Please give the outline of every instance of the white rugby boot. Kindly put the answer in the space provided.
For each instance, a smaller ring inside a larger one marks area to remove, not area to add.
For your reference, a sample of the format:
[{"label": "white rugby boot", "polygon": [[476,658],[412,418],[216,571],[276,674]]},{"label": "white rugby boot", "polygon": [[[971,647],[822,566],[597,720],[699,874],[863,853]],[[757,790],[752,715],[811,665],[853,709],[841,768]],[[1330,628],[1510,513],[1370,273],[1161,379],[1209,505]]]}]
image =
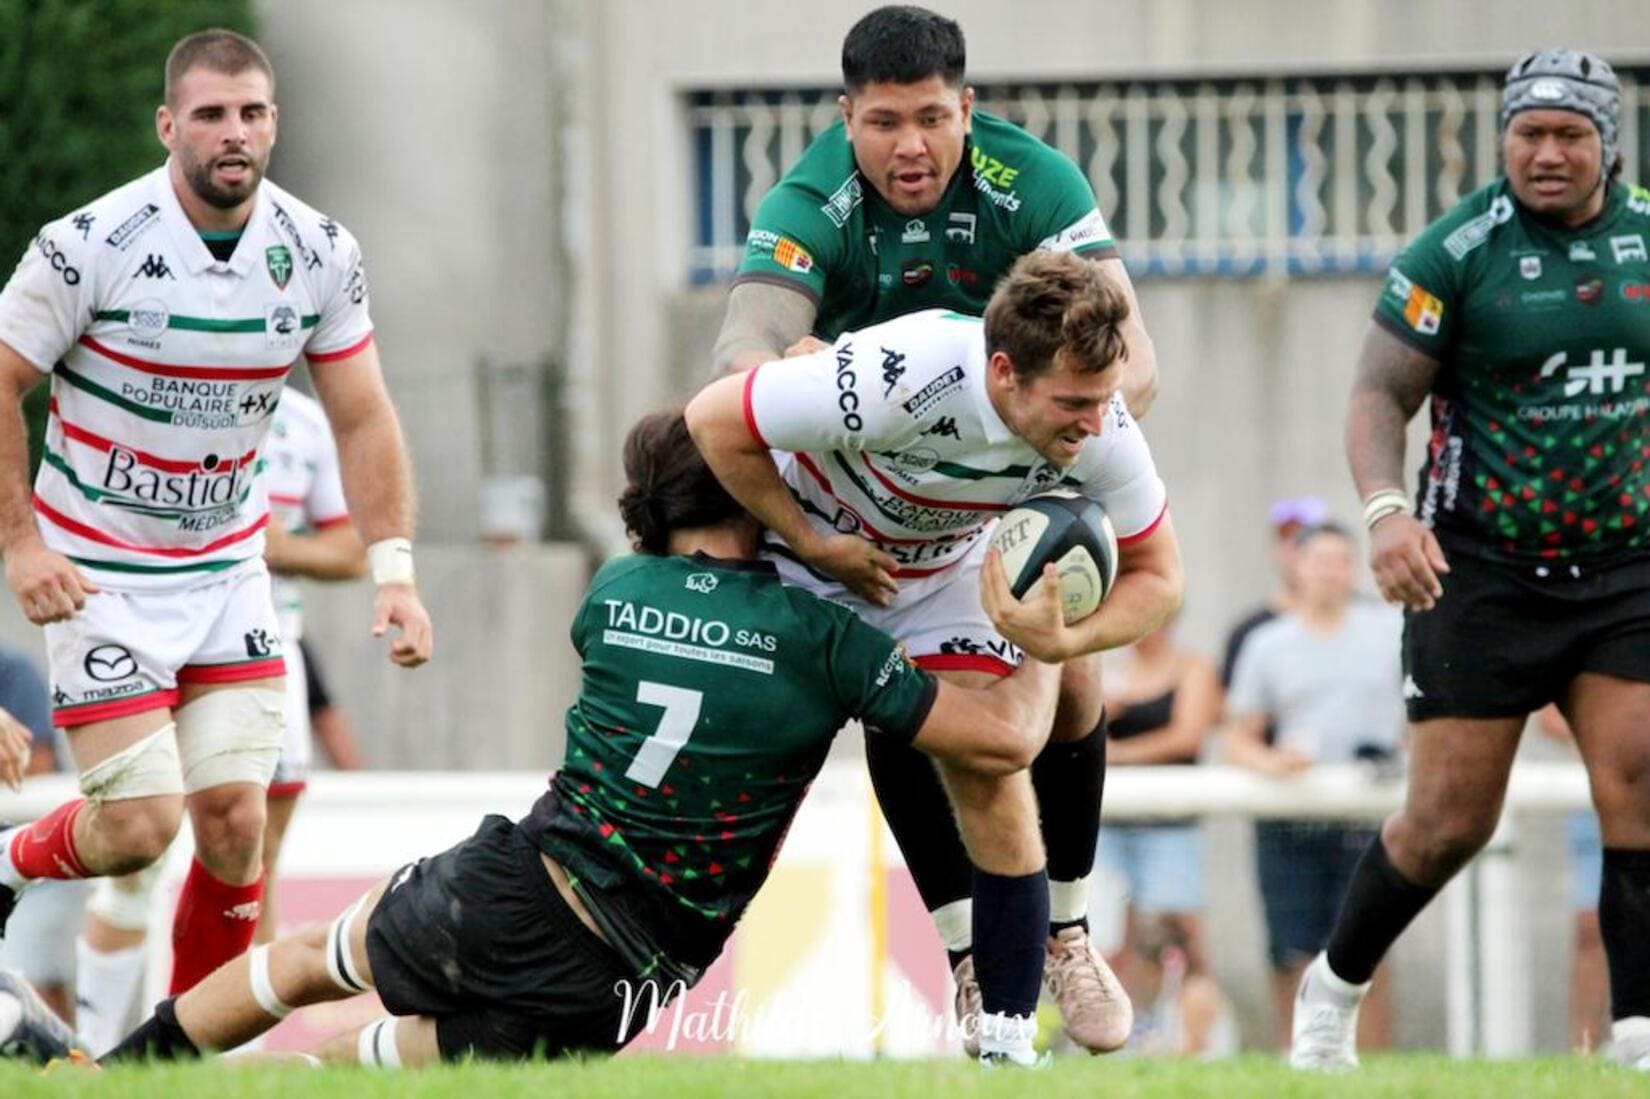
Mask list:
[{"label": "white rugby boot", "polygon": [[1294,1002],[1289,1065],[1296,1070],[1324,1072],[1344,1072],[1357,1068],[1356,1037],[1358,1009],[1370,984],[1354,985],[1336,976],[1329,968],[1325,953],[1319,953],[1307,967]]},{"label": "white rugby boot", "polygon": [[1611,1028],[1611,1040],[1608,1047],[1607,1056],[1614,1062],[1627,1068],[1643,1072],[1650,1072],[1650,1018],[1634,1016],[1614,1021]]}]

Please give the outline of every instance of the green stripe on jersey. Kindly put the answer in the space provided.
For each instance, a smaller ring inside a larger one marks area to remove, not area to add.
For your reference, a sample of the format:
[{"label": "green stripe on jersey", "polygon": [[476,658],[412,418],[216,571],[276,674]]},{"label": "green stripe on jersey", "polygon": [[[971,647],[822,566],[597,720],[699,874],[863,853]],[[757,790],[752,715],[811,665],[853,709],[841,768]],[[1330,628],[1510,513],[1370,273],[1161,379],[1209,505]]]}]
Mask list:
[{"label": "green stripe on jersey", "polygon": [[223,560],[175,566],[143,565],[126,562],[102,560],[69,555],[69,559],[82,566],[108,571],[141,574],[174,574],[188,572],[211,572],[220,571],[242,563],[250,558]]},{"label": "green stripe on jersey", "polygon": [[162,409],[157,409],[130,401],[80,375],[66,366],[59,364],[53,372],[64,379],[68,384],[104,401],[140,417],[155,422],[168,424],[172,423],[172,412]]},{"label": "green stripe on jersey", "polygon": [[[260,333],[266,331],[266,318],[255,318],[224,320],[176,315],[170,315],[167,328],[178,330],[217,333]],[[94,320],[124,322],[129,321],[129,310],[102,310],[94,313]],[[320,320],[318,313],[301,316],[301,329],[313,329]]]}]

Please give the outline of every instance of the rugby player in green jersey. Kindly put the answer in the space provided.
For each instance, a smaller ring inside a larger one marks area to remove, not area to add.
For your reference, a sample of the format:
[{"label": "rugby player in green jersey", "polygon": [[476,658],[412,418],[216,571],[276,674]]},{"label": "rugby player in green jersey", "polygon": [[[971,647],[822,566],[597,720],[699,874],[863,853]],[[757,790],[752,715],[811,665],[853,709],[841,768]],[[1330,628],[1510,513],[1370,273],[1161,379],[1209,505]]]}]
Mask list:
[{"label": "rugby player in green jersey", "polygon": [[[1403,651],[1411,763],[1406,803],[1386,823],[1355,872],[1327,949],[1309,966],[1296,998],[1291,1061],[1300,1068],[1339,1069],[1354,1066],[1356,1007],[1380,957],[1450,877],[1487,842],[1499,818],[1511,766],[1528,714],[1556,701],[1573,728],[1587,768],[1605,845],[1599,919],[1611,977],[1613,1053],[1622,1062],[1650,1070],[1650,742],[1650,429],[1650,250],[1650,192],[1619,181],[1619,82],[1608,63],[1577,50],[1553,49],[1527,54],[1508,71],[1500,114],[1505,174],[1425,229],[1390,269],[1364,344],[1347,420],[1347,451],[1371,532],[1371,564],[1384,597],[1407,608]],[[1406,424],[1430,395],[1432,429],[1414,506],[1402,487]]]},{"label": "rugby player in green jersey", "polygon": [[[191,1057],[203,1050],[232,1048],[267,1030],[294,1008],[376,989],[391,1014],[332,1041],[326,1059],[396,1067],[473,1056],[507,1059],[617,1050],[646,1026],[649,1011],[695,983],[718,954],[767,874],[788,826],[842,722],[858,716],[875,732],[989,773],[1022,770],[1041,748],[1052,722],[1059,673],[1034,660],[990,690],[963,690],[916,667],[897,643],[844,609],[781,583],[773,565],[754,559],[760,528],[723,489],[700,457],[678,411],[644,417],[625,440],[627,487],[619,505],[640,553],[609,562],[593,580],[571,628],[584,671],[579,697],[567,713],[567,760],[522,822],[489,815],[475,835],[446,852],[403,867],[331,923],[253,950],[216,971],[188,993],[167,1001],[102,1061]],[[1053,572],[1024,604],[1013,601],[999,560],[982,572],[982,598],[1001,632],[1022,641],[1015,623],[1058,630],[1061,615]],[[0,1040],[15,1056],[60,1054],[73,1038],[26,995],[22,1016]]]},{"label": "rugby player in green jersey", "polygon": [[[1156,393],[1156,358],[1129,278],[1085,175],[1070,159],[1013,124],[974,107],[974,92],[964,84],[965,42],[957,23],[924,9],[903,5],[878,8],[853,25],[842,43],[842,120],[815,139],[757,210],[714,354],[717,371],[741,371],[914,311],[940,307],[977,316],[1015,260],[1037,250],[1075,253],[1097,264],[1128,303],[1120,329],[1126,349],[1119,389],[1134,416],[1142,417]],[[1115,1048],[1130,1025],[1121,988],[1087,938],[1086,901],[1097,841],[1105,761],[1098,663],[1084,659],[1067,667],[1064,702],[1049,746],[1032,771],[1048,857],[1051,915],[1046,976],[1071,1038],[1095,1052]],[[866,755],[878,797],[926,907],[933,913],[956,976],[958,1015],[971,1019],[979,1010],[969,913],[972,866],[950,820],[948,801],[928,759],[904,745],[871,741]],[[857,589],[861,576],[824,567]]]}]

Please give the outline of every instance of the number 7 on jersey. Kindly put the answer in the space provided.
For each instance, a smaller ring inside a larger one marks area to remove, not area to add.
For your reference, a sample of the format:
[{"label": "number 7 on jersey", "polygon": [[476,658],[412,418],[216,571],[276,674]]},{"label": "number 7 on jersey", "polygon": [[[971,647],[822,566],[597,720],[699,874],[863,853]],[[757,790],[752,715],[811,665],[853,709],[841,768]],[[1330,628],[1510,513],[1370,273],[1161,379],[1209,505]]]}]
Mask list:
[{"label": "number 7 on jersey", "polygon": [[661,707],[664,712],[654,734],[645,740],[625,773],[625,778],[651,788],[657,787],[677,755],[690,739],[701,711],[703,692],[647,681],[639,681],[637,689],[637,701],[646,705]]}]

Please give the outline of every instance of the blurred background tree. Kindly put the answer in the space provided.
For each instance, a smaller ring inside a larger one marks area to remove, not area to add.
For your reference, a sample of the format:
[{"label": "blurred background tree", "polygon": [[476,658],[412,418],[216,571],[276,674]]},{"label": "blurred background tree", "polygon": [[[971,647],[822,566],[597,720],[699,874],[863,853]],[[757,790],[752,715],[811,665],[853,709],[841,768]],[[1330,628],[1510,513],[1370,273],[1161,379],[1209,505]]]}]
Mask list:
[{"label": "blurred background tree", "polygon": [[[217,26],[252,34],[255,29],[251,0],[0,0],[0,270],[7,272],[41,226],[154,167],[165,157],[154,131],[154,113],[162,98],[164,60],[173,42],[191,32]],[[31,469],[37,462],[45,414],[46,385],[34,389],[25,403],[30,428]]]}]

